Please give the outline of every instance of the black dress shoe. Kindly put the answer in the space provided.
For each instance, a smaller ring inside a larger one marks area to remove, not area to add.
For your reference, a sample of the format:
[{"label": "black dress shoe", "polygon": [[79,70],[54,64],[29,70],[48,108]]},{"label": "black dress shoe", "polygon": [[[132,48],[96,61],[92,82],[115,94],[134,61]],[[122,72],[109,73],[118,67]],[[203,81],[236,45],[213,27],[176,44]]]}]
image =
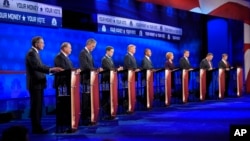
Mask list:
[{"label": "black dress shoe", "polygon": [[45,130],[41,129],[43,130],[35,130],[31,132],[34,134],[48,134],[49,133],[48,130]]}]

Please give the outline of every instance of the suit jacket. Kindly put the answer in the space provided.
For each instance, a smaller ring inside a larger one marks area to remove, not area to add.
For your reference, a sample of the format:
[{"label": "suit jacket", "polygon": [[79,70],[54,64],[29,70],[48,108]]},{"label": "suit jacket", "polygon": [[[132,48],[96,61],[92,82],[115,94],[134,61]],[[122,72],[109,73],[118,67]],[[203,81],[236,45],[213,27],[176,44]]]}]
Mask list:
[{"label": "suit jacket", "polygon": [[179,60],[180,68],[183,69],[190,69],[191,67],[190,63],[183,57]]},{"label": "suit jacket", "polygon": [[225,62],[221,60],[218,65],[218,67],[223,69],[230,68],[230,65],[227,61],[227,64],[223,63]]},{"label": "suit jacket", "polygon": [[54,63],[55,67],[60,67],[66,70],[68,69],[72,69],[73,67],[72,63],[69,59],[69,58],[65,56],[61,51],[55,58]]},{"label": "suit jacket", "polygon": [[[105,55],[102,59],[102,69],[103,67],[104,71],[106,70],[111,70],[115,69],[115,66],[112,60],[111,59],[113,58],[109,58],[109,57]],[[111,81],[110,80],[110,72],[108,71],[107,72],[103,72],[101,79],[102,78],[101,80],[107,82]]]},{"label": "suit jacket", "polygon": [[[73,68],[72,62],[70,61],[68,57],[67,57],[61,52],[55,57],[54,62],[55,67],[60,67],[66,70],[69,70]],[[55,75],[54,87],[57,87],[59,84],[64,83],[66,82],[67,78],[66,76],[59,76]]]},{"label": "suit jacket", "polygon": [[142,61],[142,69],[153,69],[153,64],[152,63],[148,58],[144,57]]},{"label": "suit jacket", "polygon": [[[206,69],[206,70],[210,69],[210,65],[207,59],[203,59],[200,63],[200,68],[202,69]],[[212,61],[211,64],[212,65]],[[213,66],[211,66],[211,67],[212,67]]]},{"label": "suit jacket", "polygon": [[25,63],[26,65],[26,83],[27,89],[44,89],[46,86],[46,78],[45,73],[49,73],[49,67],[43,64],[38,53],[37,53],[35,49],[31,48],[26,55]]},{"label": "suit jacket", "polygon": [[90,71],[94,69],[94,63],[92,55],[84,48],[80,53],[79,58],[81,72],[82,76],[82,83],[83,81],[88,82],[90,78]]},{"label": "suit jacket", "polygon": [[172,70],[176,68],[175,67],[173,63],[169,62],[169,60],[167,60],[165,64],[165,68]]},{"label": "suit jacket", "polygon": [[135,57],[128,53],[127,53],[124,59],[124,69],[137,69],[137,65]]}]

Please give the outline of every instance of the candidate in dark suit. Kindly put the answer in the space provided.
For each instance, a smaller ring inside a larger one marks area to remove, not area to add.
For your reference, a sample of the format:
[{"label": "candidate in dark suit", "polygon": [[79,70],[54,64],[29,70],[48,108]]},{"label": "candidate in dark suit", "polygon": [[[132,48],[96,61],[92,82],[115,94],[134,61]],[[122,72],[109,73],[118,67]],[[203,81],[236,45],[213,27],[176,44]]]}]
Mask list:
[{"label": "candidate in dark suit", "polygon": [[206,58],[203,59],[200,63],[200,69],[204,69],[207,70],[206,73],[206,91],[207,89],[206,94],[206,98],[209,98],[209,87],[212,80],[212,74],[211,70],[213,69],[212,62],[211,62],[213,58],[213,54],[212,53],[208,53],[206,57]]},{"label": "candidate in dark suit", "polygon": [[106,53],[104,57],[102,59],[102,63],[101,61],[102,67],[104,71],[102,74],[101,81],[103,87],[101,103],[102,103],[102,107],[106,115],[106,116],[102,117],[105,119],[113,119],[116,118],[111,116],[110,107],[110,87],[107,88],[109,89],[106,89],[107,83],[109,87],[110,81],[110,70],[114,70],[115,68],[114,61],[113,63],[112,57],[114,53],[114,48],[110,46],[107,46],[106,49]]},{"label": "candidate in dark suit", "polygon": [[221,68],[225,70],[225,90],[224,95],[227,96],[228,96],[228,91],[230,79],[230,65],[228,61],[227,62],[228,56],[228,55],[224,53],[223,55],[222,53],[222,59],[219,63],[218,66],[218,68]]},{"label": "candidate in dark suit", "polygon": [[90,121],[91,112],[90,105],[90,71],[95,69],[94,66],[94,60],[91,53],[94,49],[95,48],[97,43],[95,39],[91,38],[86,41],[86,45],[84,49],[80,52],[79,59],[80,66],[81,72],[81,82],[83,86],[82,104],[82,115],[83,125],[87,125],[91,124]]},{"label": "candidate in dark suit", "polygon": [[[150,58],[152,54],[151,50],[147,48],[144,51],[144,56],[142,60],[142,65],[141,69],[145,71],[142,71],[141,73],[141,77],[142,81],[145,81],[146,83],[146,74],[147,76],[146,72],[148,72],[145,70],[153,69],[153,64]],[[141,102],[146,108],[147,100],[146,93],[146,89],[147,89],[145,85],[144,90],[144,92],[140,100],[141,100]]]},{"label": "candidate in dark suit", "polygon": [[186,50],[185,49],[184,54],[182,58],[181,57],[179,61],[180,67],[180,69],[191,69],[192,68],[190,64],[189,59],[188,59],[190,54],[188,50]]},{"label": "candidate in dark suit", "polygon": [[136,46],[132,44],[128,45],[128,53],[126,55],[124,59],[124,69],[137,69],[137,65],[136,60],[134,56],[134,55],[136,51]]},{"label": "candidate in dark suit", "polygon": [[62,42],[61,49],[61,50],[55,58],[54,63],[56,67],[60,67],[66,70],[74,68],[73,67],[73,65],[71,61],[68,56],[71,54],[72,48],[70,43],[66,42],[64,42],[63,44]]},{"label": "candidate in dark suit", "polygon": [[153,64],[150,58],[152,54],[151,50],[147,48],[146,50],[145,48],[144,55],[145,55],[142,61],[142,69],[146,69],[145,70],[149,69],[153,69]]},{"label": "candidate in dark suit", "polygon": [[95,69],[94,66],[94,60],[91,53],[94,49],[96,45],[96,40],[91,38],[87,40],[85,48],[81,51],[79,56],[80,68],[82,72],[82,82],[89,83],[90,75],[90,71]]},{"label": "candidate in dark suit", "polygon": [[46,86],[46,77],[45,75],[46,73],[62,71],[64,69],[57,67],[51,68],[43,64],[41,58],[40,60],[39,51],[44,49],[44,41],[42,37],[38,36],[37,36],[32,39],[32,47],[28,52],[26,55],[26,61],[25,59],[26,69],[26,82],[27,88],[30,94],[30,114],[32,125],[32,132],[37,134],[41,134],[46,133],[48,132],[42,128],[41,124],[42,108],[43,100],[44,90]]},{"label": "candidate in dark suit", "polygon": [[[54,60],[54,63],[55,67],[60,67],[64,69],[65,70],[69,70],[73,68],[73,65],[71,61],[68,57],[71,53],[72,49],[71,48],[71,44],[67,42],[63,42],[65,43],[62,43],[60,53],[58,53]],[[60,83],[65,83],[66,77],[62,76],[58,77],[60,76],[55,76],[55,87]]]}]

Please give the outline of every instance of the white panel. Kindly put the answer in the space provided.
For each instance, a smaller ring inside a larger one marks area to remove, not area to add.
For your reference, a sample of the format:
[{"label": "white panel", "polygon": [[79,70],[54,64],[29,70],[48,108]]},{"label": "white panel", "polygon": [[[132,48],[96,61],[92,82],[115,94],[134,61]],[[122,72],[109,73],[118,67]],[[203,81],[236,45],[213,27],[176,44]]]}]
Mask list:
[{"label": "white panel", "polygon": [[244,43],[246,44],[250,44],[250,25],[245,23],[244,26]]}]

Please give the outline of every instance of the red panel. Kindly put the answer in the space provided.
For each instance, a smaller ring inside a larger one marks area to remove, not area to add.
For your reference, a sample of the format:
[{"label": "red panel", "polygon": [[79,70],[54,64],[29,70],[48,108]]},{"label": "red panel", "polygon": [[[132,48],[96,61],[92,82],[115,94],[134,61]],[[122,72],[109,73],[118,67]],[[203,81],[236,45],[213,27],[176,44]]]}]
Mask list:
[{"label": "red panel", "polygon": [[81,114],[80,107],[80,74],[75,71],[77,70],[75,70],[71,72],[71,115],[72,119],[71,117],[72,122],[71,120],[72,129],[78,129],[79,122],[80,118],[80,112]]},{"label": "red panel", "polygon": [[171,97],[171,88],[172,90],[171,81],[171,76],[172,78],[171,74],[171,70],[167,69],[165,71],[165,103],[166,105],[170,105]]},{"label": "red panel", "polygon": [[183,99],[183,103],[186,103],[188,100],[189,90],[188,89],[189,81],[188,83],[189,74],[189,70],[183,70],[182,75],[182,93],[183,97],[182,95]]},{"label": "red panel", "polygon": [[218,78],[219,82],[219,97],[220,99],[224,98],[225,86],[225,70],[223,69],[219,69],[219,74]]},{"label": "red panel", "polygon": [[173,7],[178,9],[189,10],[190,10],[196,7],[199,7],[199,0],[137,0],[143,2],[148,2],[160,5]]},{"label": "red panel", "polygon": [[200,99],[201,101],[205,100],[206,88],[206,70],[204,69],[200,69]]},{"label": "red panel", "polygon": [[117,77],[117,72],[115,71],[110,71],[110,96],[111,112],[111,116],[114,117],[115,117],[117,113],[118,101],[118,87],[117,82],[118,84]]},{"label": "red panel", "polygon": [[243,69],[241,68],[237,68],[237,96],[241,96],[242,95],[243,85]]},{"label": "red panel", "polygon": [[131,70],[129,70],[128,73],[128,104],[129,102],[128,108],[128,112],[130,113],[134,112],[136,99],[135,88],[135,72]]},{"label": "red panel", "polygon": [[98,81],[99,83],[98,78],[98,72],[94,71],[91,71],[90,87],[90,91],[91,103],[91,123],[96,123],[98,119],[99,113],[99,86]]},{"label": "red panel", "polygon": [[146,73],[147,75],[146,85],[147,91],[146,93],[147,97],[147,108],[152,108],[154,95],[153,82],[153,71],[149,70],[148,69]]}]

